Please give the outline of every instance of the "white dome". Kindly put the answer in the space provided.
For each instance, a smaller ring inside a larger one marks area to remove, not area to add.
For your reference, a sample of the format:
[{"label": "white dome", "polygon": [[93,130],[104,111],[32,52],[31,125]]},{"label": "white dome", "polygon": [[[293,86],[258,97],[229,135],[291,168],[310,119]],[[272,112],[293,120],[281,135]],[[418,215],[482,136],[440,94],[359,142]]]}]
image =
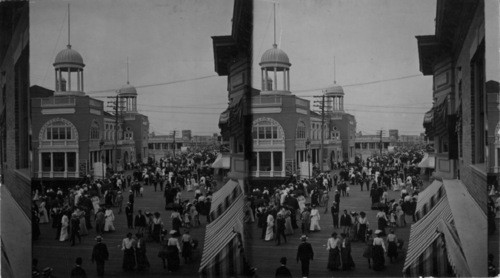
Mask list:
[{"label": "white dome", "polygon": [[83,67],[85,66],[83,62],[83,59],[81,55],[75,50],[71,49],[71,45],[68,45],[66,49],[63,50],[58,53],[55,59],[54,66],[65,64],[69,64],[76,65]]},{"label": "white dome", "polygon": [[343,89],[340,85],[334,84],[334,85],[328,88],[324,91],[324,94],[328,96],[329,95],[333,95],[337,96],[340,95],[344,95],[344,93]]},{"label": "white dome", "polygon": [[119,96],[137,96],[137,91],[135,87],[129,84],[125,84],[119,91]]},{"label": "white dome", "polygon": [[287,67],[291,66],[288,56],[284,51],[278,48],[276,44],[273,44],[273,48],[266,50],[262,56],[261,61],[259,65],[263,66],[264,67],[268,65],[271,66],[275,65],[283,67]]}]

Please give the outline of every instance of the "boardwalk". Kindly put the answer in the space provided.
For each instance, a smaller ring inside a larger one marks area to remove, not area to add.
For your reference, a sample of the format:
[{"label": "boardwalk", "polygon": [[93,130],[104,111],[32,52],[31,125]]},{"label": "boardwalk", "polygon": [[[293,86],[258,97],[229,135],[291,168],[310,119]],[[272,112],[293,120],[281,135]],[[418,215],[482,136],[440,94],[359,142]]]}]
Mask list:
[{"label": "boardwalk", "polygon": [[[324,213],[325,207],[320,207],[321,216],[320,225],[322,229],[320,232],[310,233],[308,241],[311,243],[315,253],[314,259],[311,263],[310,268],[310,277],[385,277],[390,276],[397,277],[401,277],[405,254],[400,254],[397,262],[392,265],[386,257],[386,270],[378,272],[368,268],[368,262],[362,255],[365,247],[365,243],[355,242],[352,243],[352,254],[356,267],[350,271],[346,271],[330,272],[327,268],[328,252],[326,249],[326,243],[328,238],[333,231],[340,233],[340,229],[334,230],[330,212]],[[288,266],[294,277],[300,277],[301,273],[300,263],[298,264],[295,259],[298,246],[300,242],[300,231],[296,230],[294,235],[287,237],[288,243],[276,246],[274,242],[265,242],[260,239],[261,229],[257,228],[257,223],[252,223],[252,257],[251,262],[257,269],[257,273],[259,277],[273,277],[276,269],[280,265],[279,261],[281,257],[286,256],[288,259]],[[360,186],[351,187],[351,193],[349,197],[341,197],[340,206],[341,213],[345,208],[349,211],[364,211],[367,215],[371,229],[376,230],[377,224],[375,216],[377,212],[370,209],[371,204],[371,200],[367,191],[360,192]],[[407,249],[410,229],[410,224],[403,228],[395,228],[395,234],[405,241],[404,251]],[[394,199],[399,200],[399,192],[389,191],[389,200]],[[408,222],[412,224],[411,217],[406,216]],[[330,192],[330,200],[333,200],[333,192]]]},{"label": "boardwalk", "polygon": [[[148,242],[147,249],[147,256],[152,268],[147,272],[142,272],[126,273],[122,271],[122,265],[123,253],[121,250],[121,241],[129,231],[135,234],[135,231],[127,229],[126,218],[124,212],[118,215],[118,209],[114,207],[115,219],[115,224],[116,232],[109,234],[103,234],[104,241],[107,245],[110,253],[110,258],[105,267],[105,277],[163,277],[168,275],[170,277],[191,277],[198,276],[198,271],[203,245],[206,221],[205,217],[201,217],[202,227],[190,229],[190,233],[193,238],[199,240],[200,244],[195,252],[195,261],[186,265],[182,261],[180,271],[174,274],[168,272],[163,267],[162,261],[157,255],[160,248],[159,243]],[[89,230],[90,234],[82,238],[82,243],[71,247],[69,242],[61,242],[54,240],[55,236],[55,231],[50,224],[40,224],[41,234],[40,239],[33,243],[33,258],[40,260],[38,265],[40,270],[48,266],[54,269],[53,273],[55,277],[69,277],[69,274],[74,265],[75,258],[79,256],[83,258],[83,267],[86,271],[89,277],[96,277],[97,275],[95,267],[90,260],[96,234],[94,229]],[[161,192],[154,192],[153,186],[146,186],[144,189],[144,197],[136,197],[134,207],[135,213],[139,209],[151,211],[152,212],[159,211],[166,228],[170,230],[171,226],[170,211],[164,211],[164,200]],[[185,191],[181,194],[183,199],[193,199],[194,193]],[[128,201],[128,193],[124,193],[124,198]]]}]

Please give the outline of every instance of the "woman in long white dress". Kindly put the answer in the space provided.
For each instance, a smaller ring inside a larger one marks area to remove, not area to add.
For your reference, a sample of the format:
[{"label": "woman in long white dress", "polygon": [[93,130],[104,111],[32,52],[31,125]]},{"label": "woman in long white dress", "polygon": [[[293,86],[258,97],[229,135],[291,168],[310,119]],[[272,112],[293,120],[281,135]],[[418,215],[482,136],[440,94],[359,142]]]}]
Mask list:
[{"label": "woman in long white dress", "polygon": [[193,187],[193,183],[192,185],[191,180],[189,177],[185,179],[187,191],[190,192],[194,190]]},{"label": "woman in long white dress", "polygon": [[106,232],[111,231],[115,231],[115,228],[113,223],[115,218],[114,215],[113,210],[109,207],[107,207],[105,213],[105,220],[104,231]]},{"label": "woman in long white dress", "polygon": [[79,232],[81,236],[84,236],[89,234],[88,230],[86,226],[85,217],[85,211],[84,211],[77,209],[77,218],[78,216],[80,223],[79,221],[79,225],[80,229]]},{"label": "woman in long white dress", "polygon": [[321,229],[319,223],[320,218],[320,214],[316,206],[313,206],[312,208],[310,217],[311,217],[310,231],[320,231]]},{"label": "woman in long white dress", "polygon": [[69,239],[68,229],[69,225],[69,219],[66,213],[64,213],[61,220],[61,231],[59,240],[61,241],[65,241]]},{"label": "woman in long white dress", "polygon": [[273,230],[274,226],[274,218],[272,214],[269,214],[267,218],[267,226],[265,238],[265,241],[269,241],[274,239],[274,234]]},{"label": "woman in long white dress", "polygon": [[45,223],[49,223],[48,215],[46,207],[45,208],[46,204],[45,201],[42,201],[39,206],[39,223],[41,224]]}]

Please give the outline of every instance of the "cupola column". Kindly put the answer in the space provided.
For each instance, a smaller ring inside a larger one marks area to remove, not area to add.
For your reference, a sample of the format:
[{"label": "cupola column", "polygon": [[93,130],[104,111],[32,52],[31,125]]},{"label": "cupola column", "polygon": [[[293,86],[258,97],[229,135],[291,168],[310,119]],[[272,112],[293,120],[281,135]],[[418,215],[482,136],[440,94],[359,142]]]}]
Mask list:
[{"label": "cupola column", "polygon": [[277,70],[275,66],[274,69],[274,83],[273,81],[274,85],[274,90],[277,91],[277,81],[276,83],[277,79]]},{"label": "cupola column", "polygon": [[69,91],[70,93],[71,89],[71,68],[67,68],[68,72],[68,86],[67,91]]},{"label": "cupola column", "polygon": [[81,90],[83,93],[84,89],[84,79],[83,68],[81,71]]},{"label": "cupola column", "polygon": [[81,91],[80,78],[80,69],[77,69],[77,91]]},{"label": "cupola column", "polygon": [[286,70],[287,76],[287,89],[285,90],[290,91],[290,69],[288,69]]},{"label": "cupola column", "polygon": [[261,81],[262,79],[261,86],[261,91],[264,91],[265,89],[264,85],[265,86],[264,70],[264,69],[261,68]]}]

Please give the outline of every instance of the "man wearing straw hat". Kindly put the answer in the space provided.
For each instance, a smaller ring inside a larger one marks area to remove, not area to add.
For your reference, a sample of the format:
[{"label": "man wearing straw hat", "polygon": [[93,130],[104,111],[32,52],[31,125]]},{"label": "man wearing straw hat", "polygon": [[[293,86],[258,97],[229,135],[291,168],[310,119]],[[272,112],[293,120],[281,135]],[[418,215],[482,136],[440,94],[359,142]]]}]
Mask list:
[{"label": "man wearing straw hat", "polygon": [[97,273],[98,277],[100,277],[104,276],[104,269],[105,261],[108,260],[109,256],[108,250],[106,244],[102,243],[102,239],[104,239],[100,236],[97,236],[95,239],[97,242],[95,246],[93,248],[92,257],[91,259],[92,263],[96,262]]}]

